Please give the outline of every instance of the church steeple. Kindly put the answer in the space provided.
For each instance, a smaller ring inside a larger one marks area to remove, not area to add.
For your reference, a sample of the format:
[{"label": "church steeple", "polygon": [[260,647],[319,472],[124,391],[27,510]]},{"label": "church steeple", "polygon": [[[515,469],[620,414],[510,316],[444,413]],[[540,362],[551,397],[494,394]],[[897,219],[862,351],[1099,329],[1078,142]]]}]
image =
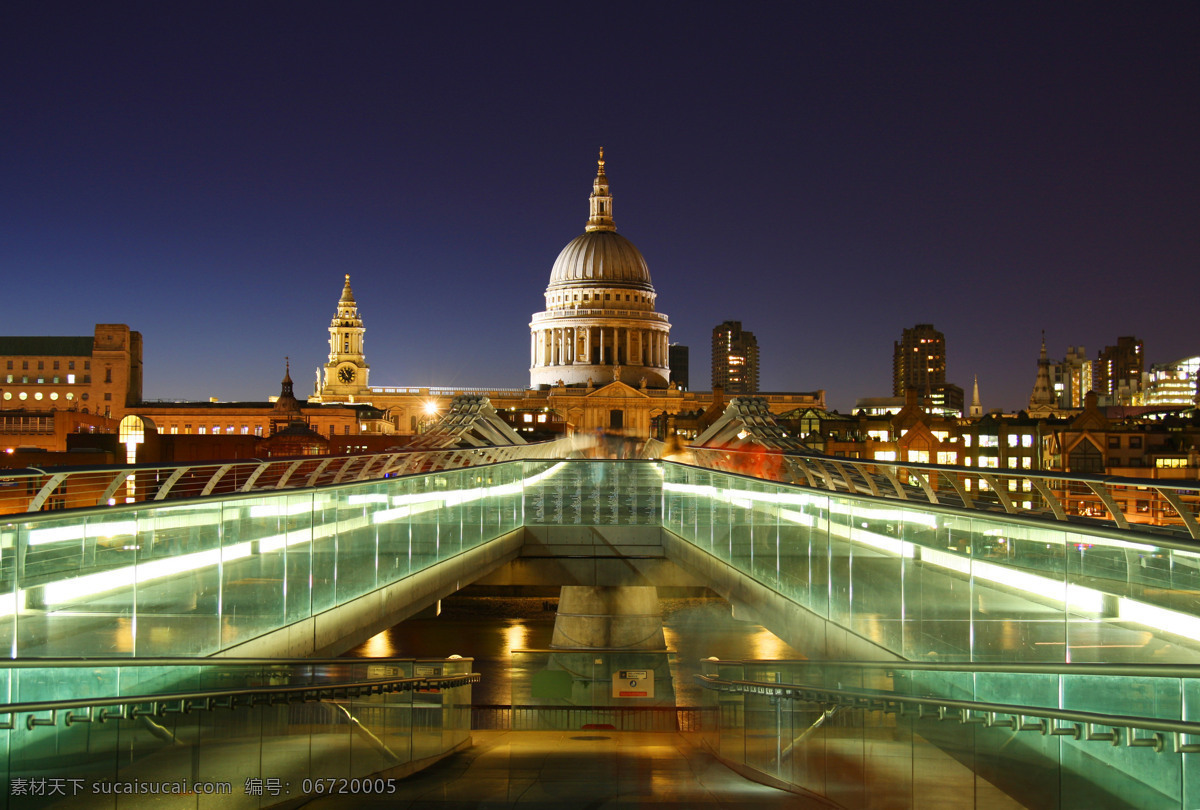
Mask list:
[{"label": "church steeple", "polygon": [[1043,411],[1053,408],[1055,404],[1051,390],[1050,373],[1050,363],[1047,354],[1043,329],[1040,356],[1038,362],[1038,369],[1034,387],[1029,402],[1029,411]]},{"label": "church steeple", "polygon": [[585,229],[587,232],[598,231],[615,231],[616,227],[612,215],[612,199],[605,171],[604,151],[602,146],[599,153],[597,174],[593,184],[593,191],[589,198],[590,208],[590,216]]}]

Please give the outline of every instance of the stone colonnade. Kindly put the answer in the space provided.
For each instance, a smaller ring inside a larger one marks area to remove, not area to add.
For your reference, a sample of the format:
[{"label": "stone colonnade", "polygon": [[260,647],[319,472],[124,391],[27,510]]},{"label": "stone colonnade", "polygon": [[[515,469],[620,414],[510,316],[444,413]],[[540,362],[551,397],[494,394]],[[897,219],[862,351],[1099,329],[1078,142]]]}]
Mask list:
[{"label": "stone colonnade", "polygon": [[[531,367],[540,367],[581,364],[588,365],[624,365],[663,368],[668,366],[669,349],[668,332],[651,329],[610,326],[567,326],[545,328],[531,332]],[[596,347],[599,353],[598,361],[592,359]]]}]

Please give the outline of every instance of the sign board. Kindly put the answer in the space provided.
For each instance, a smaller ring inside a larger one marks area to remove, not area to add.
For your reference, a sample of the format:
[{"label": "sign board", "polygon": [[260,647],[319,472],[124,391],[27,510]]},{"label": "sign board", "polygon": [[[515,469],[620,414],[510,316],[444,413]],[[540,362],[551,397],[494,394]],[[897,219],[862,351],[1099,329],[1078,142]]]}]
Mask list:
[{"label": "sign board", "polygon": [[654,671],[647,669],[632,669],[630,670],[618,670],[612,676],[612,698],[654,698]]}]

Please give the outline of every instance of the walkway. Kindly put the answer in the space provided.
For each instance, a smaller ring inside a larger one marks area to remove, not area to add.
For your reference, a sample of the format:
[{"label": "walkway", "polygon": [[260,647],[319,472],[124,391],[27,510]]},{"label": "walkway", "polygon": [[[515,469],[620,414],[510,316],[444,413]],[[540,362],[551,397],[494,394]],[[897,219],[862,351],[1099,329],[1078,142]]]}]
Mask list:
[{"label": "walkway", "polygon": [[790,808],[794,810],[828,810],[832,805],[749,781],[722,764],[704,750],[694,735],[664,733],[589,731],[472,731],[474,746],[430,768],[396,782],[397,792],[386,796],[321,797],[304,805],[305,810],[333,810],[386,807],[401,810],[447,810],[454,808],[576,809],[647,805],[715,810],[719,808]]}]

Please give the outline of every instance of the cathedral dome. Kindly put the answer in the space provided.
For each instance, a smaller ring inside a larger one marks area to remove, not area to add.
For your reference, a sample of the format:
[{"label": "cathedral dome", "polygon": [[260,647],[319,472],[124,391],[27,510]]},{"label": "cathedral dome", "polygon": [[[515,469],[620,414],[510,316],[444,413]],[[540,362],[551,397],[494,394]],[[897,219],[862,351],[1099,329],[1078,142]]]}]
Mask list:
[{"label": "cathedral dome", "polygon": [[563,248],[553,266],[550,279],[550,287],[569,286],[579,284],[612,286],[643,289],[654,291],[647,265],[641,253],[629,240],[612,230],[591,230],[577,237]]}]

